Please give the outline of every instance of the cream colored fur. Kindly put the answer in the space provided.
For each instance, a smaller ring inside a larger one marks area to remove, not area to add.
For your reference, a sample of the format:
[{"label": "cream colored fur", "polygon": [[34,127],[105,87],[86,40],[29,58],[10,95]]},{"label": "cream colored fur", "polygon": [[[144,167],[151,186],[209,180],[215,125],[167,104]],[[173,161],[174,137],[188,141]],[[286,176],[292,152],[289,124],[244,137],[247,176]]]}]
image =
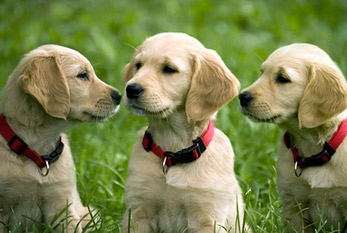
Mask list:
[{"label": "cream colored fur", "polygon": [[[124,79],[126,87],[136,83],[144,87],[144,93],[137,99],[126,98],[125,103],[135,114],[147,117],[149,125],[148,129],[157,145],[161,146],[163,150],[175,152],[192,145],[192,140],[201,135],[211,118],[238,93],[239,82],[227,68],[215,51],[207,49],[195,39],[183,33],[162,33],[149,38],[137,49],[133,58],[124,71]],[[146,152],[141,145],[144,129],[139,134],[138,140],[133,149],[128,169],[128,175],[126,183],[126,198],[128,210],[124,215],[123,232],[127,232],[129,208],[131,211],[131,232],[149,233],[154,232],[200,232],[213,232],[215,222],[218,230],[221,226],[233,229],[229,232],[238,232],[237,228],[242,228],[243,218],[243,208],[242,193],[233,171],[233,149],[227,137],[220,130],[216,129],[214,137],[207,149],[198,160],[187,164],[178,164],[169,168],[167,174],[163,174],[162,165],[163,161],[151,152]],[[171,74],[165,73],[165,68],[169,67],[177,71]]]},{"label": "cream colored fur", "polygon": [[[43,222],[42,211],[48,225],[69,203],[68,212],[70,223],[66,232],[74,232],[75,227],[80,233],[82,228],[91,218],[87,208],[82,205],[76,187],[75,169],[68,141],[63,132],[79,122],[105,119],[113,114],[118,108],[118,103],[112,100],[111,93],[118,93],[114,88],[104,83],[97,78],[89,61],[78,52],[67,48],[55,45],[46,45],[33,50],[25,56],[10,76],[4,90],[0,108],[0,112],[4,114],[13,131],[27,143],[31,149],[35,150],[42,155],[51,153],[55,148],[60,135],[65,146],[64,150],[59,159],[51,164],[49,174],[45,177],[40,175],[37,165],[23,155],[19,156],[10,150],[4,138],[0,134],[0,221],[12,229],[14,222],[21,224],[17,232],[24,232],[24,228],[29,230],[34,221]],[[76,76],[82,73],[88,73],[88,80]],[[4,226],[0,224],[0,232],[7,232]],[[63,225],[56,230],[61,233]],[[60,219],[65,218],[65,214],[61,214]],[[59,219],[54,224],[58,224]],[[40,223],[36,227],[40,228]]]},{"label": "cream colored fur", "polygon": [[[294,145],[298,149],[301,156],[308,157],[321,151],[323,143],[330,140],[339,125],[347,117],[347,86],[344,76],[338,67],[324,51],[314,45],[306,44],[293,44],[280,48],[272,53],[262,66],[262,74],[256,82],[241,93],[251,93],[253,100],[242,110],[252,118],[258,121],[273,122],[291,134]],[[347,198],[347,138],[343,141],[330,161],[324,166],[304,168],[301,177],[296,177],[294,173],[294,164],[292,152],[285,145],[281,134],[277,167],[278,177],[278,189],[283,202],[284,214],[290,225],[287,231],[313,232],[313,227],[308,226],[310,221],[317,226],[321,216],[326,221],[326,228],[330,230],[331,226],[342,229],[347,219],[347,208],[346,204]],[[285,83],[279,81],[279,76],[290,81]]]}]

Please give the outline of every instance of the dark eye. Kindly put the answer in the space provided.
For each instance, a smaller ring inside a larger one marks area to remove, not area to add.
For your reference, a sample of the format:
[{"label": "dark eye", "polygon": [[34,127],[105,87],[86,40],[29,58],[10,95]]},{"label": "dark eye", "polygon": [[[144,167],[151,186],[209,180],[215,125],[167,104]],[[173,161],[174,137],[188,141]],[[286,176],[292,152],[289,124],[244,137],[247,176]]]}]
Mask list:
[{"label": "dark eye", "polygon": [[142,64],[139,62],[135,64],[137,70],[139,70],[141,68]]},{"label": "dark eye", "polygon": [[83,73],[78,74],[77,77],[81,79],[88,80],[89,80],[89,78],[88,73],[83,72]]},{"label": "dark eye", "polygon": [[166,74],[171,74],[179,72],[175,69],[167,65],[166,64],[163,68],[163,72]]},{"label": "dark eye", "polygon": [[281,75],[278,75],[276,79],[276,82],[279,83],[283,84],[292,82],[290,80],[286,78]]}]

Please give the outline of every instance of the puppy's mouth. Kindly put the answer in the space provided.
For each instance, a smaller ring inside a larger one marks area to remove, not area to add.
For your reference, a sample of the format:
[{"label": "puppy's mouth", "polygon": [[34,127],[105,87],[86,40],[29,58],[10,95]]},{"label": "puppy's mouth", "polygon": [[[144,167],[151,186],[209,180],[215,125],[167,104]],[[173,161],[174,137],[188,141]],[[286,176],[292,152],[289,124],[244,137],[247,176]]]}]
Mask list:
[{"label": "puppy's mouth", "polygon": [[277,122],[275,121],[281,117],[281,115],[280,114],[276,115],[269,115],[260,117],[255,115],[247,110],[246,108],[242,108],[242,112],[246,115],[252,120],[258,122],[275,123]]},{"label": "puppy's mouth", "polygon": [[104,121],[106,120],[116,113],[119,109],[119,105],[111,111],[106,113],[91,112],[85,111],[82,113],[89,118],[89,121]]},{"label": "puppy's mouth", "polygon": [[139,116],[145,116],[160,117],[164,117],[164,118],[168,116],[170,112],[170,109],[168,108],[161,109],[159,110],[155,110],[155,111],[147,109],[147,108],[132,104],[128,106],[131,110],[134,115]]}]

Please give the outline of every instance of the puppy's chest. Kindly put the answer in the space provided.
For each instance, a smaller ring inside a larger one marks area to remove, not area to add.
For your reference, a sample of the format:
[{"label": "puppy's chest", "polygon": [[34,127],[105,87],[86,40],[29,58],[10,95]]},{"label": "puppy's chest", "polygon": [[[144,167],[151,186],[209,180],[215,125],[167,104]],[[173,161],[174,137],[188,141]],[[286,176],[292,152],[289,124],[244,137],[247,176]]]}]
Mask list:
[{"label": "puppy's chest", "polygon": [[173,187],[168,185],[165,193],[161,202],[160,210],[158,214],[159,218],[159,225],[161,229],[170,232],[183,232],[188,226],[187,217],[189,208],[191,208],[192,203],[194,199],[190,197],[194,193],[191,193],[189,189],[184,189]]},{"label": "puppy's chest", "polygon": [[28,203],[34,203],[39,204],[39,203],[41,199],[41,186],[39,183],[31,181],[27,181],[19,182],[21,181],[12,182],[12,181],[7,179],[7,180],[2,178],[0,181],[0,199],[4,206],[5,205],[12,205],[10,206]]},{"label": "puppy's chest", "polygon": [[328,189],[324,188],[317,188],[311,189],[308,202],[309,202],[309,209],[311,217],[314,222],[318,222],[322,217],[328,221],[328,225],[335,225],[339,222],[344,223],[347,216],[347,211],[346,207],[347,203],[347,188],[337,187],[339,188],[332,188]]},{"label": "puppy's chest", "polygon": [[314,202],[330,206],[335,205],[346,205],[347,203],[347,188],[345,187],[336,187],[334,188],[312,188],[309,193],[309,199]]}]

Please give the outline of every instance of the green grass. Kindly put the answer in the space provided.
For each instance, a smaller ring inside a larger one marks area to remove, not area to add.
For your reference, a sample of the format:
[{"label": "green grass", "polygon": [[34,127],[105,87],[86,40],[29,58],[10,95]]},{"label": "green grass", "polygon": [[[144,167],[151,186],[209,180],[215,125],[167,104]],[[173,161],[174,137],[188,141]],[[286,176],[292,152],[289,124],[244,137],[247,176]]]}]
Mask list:
[{"label": "green grass", "polygon": [[[318,45],[330,54],[346,75],[347,71],[347,2],[343,0],[297,0],[289,1],[271,0],[265,1],[237,0],[97,0],[62,0],[58,1],[48,0],[0,0],[0,91],[1,93],[8,77],[18,63],[23,54],[40,45],[50,43],[58,44],[74,48],[86,56],[94,66],[97,74],[102,80],[122,90],[121,71],[132,55],[135,47],[148,37],[160,32],[173,31],[185,32],[199,39],[206,47],[214,49],[219,53],[227,65],[240,81],[243,89],[249,85],[258,77],[261,64],[272,51],[280,46],[296,42],[308,42]],[[137,136],[137,131],[146,125],[146,119],[132,116],[123,106],[118,114],[105,123],[80,124],[68,132],[76,166],[78,187],[83,202],[100,210],[102,224],[99,232],[119,232],[122,216],[125,211],[124,186],[129,155]],[[279,129],[273,125],[253,123],[241,114],[236,98],[229,105],[220,111],[216,125],[228,135],[234,147],[235,153],[235,170],[244,193],[247,221],[254,232],[284,232],[281,202],[276,189],[276,157]]]}]

